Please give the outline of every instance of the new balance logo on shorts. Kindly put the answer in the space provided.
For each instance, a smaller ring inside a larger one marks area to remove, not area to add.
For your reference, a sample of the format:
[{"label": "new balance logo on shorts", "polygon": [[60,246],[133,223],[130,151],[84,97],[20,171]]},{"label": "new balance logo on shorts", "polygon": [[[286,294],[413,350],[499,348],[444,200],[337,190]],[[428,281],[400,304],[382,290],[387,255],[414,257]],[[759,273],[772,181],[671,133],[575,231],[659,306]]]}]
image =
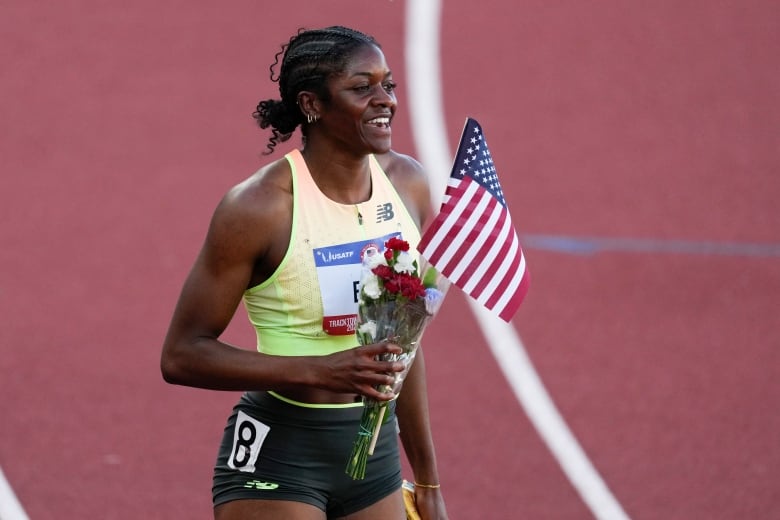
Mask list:
[{"label": "new balance logo on shorts", "polygon": [[278,488],[279,484],[267,482],[255,480],[248,480],[244,486],[246,488],[260,490],[274,490]]}]

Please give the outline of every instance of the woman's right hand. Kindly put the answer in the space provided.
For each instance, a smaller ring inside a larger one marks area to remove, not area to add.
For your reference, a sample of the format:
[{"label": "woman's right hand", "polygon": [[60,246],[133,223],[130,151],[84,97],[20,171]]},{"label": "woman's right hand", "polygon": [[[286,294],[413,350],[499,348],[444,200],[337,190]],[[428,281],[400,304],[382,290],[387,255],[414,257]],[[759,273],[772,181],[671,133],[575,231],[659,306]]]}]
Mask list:
[{"label": "woman's right hand", "polygon": [[387,401],[395,398],[395,394],[391,392],[385,393],[381,392],[375,388],[385,385],[392,385],[394,378],[392,374],[403,371],[405,365],[401,362],[381,361],[377,358],[383,354],[402,354],[402,347],[390,342],[381,342],[374,344],[366,345],[325,356],[321,359],[324,364],[323,380],[317,385],[332,391],[346,393],[351,393],[382,401]]}]

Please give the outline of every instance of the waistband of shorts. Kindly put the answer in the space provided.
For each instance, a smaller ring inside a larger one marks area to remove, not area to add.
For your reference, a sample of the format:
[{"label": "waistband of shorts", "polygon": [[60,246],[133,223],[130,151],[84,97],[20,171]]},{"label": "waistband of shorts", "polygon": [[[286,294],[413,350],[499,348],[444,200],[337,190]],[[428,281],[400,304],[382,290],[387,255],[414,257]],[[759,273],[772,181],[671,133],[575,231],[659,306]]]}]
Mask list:
[{"label": "waistband of shorts", "polygon": [[286,397],[274,391],[267,391],[266,393],[271,396],[286,403],[299,407],[317,409],[338,409],[362,407],[363,405],[361,401],[350,403],[307,403],[294,400]]},{"label": "waistband of shorts", "polygon": [[[359,421],[363,411],[363,402],[343,404],[327,404],[323,405],[317,404],[301,403],[287,398],[275,392],[265,391],[250,391],[244,393],[238,405],[258,406],[262,408],[268,413],[278,413],[280,417],[295,417],[296,421],[303,423],[310,421],[314,422],[325,421],[329,423],[333,421],[343,421],[348,422]],[[388,401],[387,418],[394,416],[396,401]]]}]

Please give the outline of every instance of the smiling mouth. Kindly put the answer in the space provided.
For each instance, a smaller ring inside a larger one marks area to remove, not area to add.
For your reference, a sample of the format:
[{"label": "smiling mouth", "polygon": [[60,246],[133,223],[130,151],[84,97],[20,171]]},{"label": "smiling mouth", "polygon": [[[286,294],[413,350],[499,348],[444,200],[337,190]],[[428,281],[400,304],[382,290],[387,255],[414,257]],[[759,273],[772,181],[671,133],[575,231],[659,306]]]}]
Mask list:
[{"label": "smiling mouth", "polygon": [[390,128],[390,117],[379,117],[368,121],[366,124],[378,127],[379,128]]}]

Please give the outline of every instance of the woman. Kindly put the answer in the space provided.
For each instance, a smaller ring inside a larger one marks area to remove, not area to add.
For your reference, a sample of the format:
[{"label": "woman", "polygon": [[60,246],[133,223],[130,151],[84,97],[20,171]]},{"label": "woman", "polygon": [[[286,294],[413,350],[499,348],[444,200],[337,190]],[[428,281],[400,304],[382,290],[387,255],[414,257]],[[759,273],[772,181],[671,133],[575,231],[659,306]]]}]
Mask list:
[{"label": "woman", "polygon": [[[328,260],[396,235],[413,244],[419,240],[419,230],[431,215],[427,180],[417,161],[391,151],[391,124],[396,108],[393,78],[378,44],[369,36],[341,26],[300,32],[282,47],[270,79],[279,83],[281,100],[263,100],[254,115],[261,127],[273,129],[268,152],[302,126],[303,147],[264,167],[228,192],[215,210],[204,245],[184,285],[163,346],[161,365],[166,382],[197,387],[245,392],[228,421],[215,468],[213,493],[215,519],[305,519],[346,518],[354,520],[404,519],[396,426],[385,424],[363,480],[353,480],[344,471],[358,427],[363,396],[391,402],[404,448],[415,475],[417,507],[423,519],[446,519],[428,418],[424,360],[420,350],[399,396],[380,393],[374,387],[389,383],[402,364],[376,361],[376,355],[402,350],[390,342],[357,347],[354,330],[341,326],[357,309],[355,294],[360,258],[334,266]],[[258,335],[258,353],[234,347],[218,340],[242,300]],[[273,77],[281,55],[279,74]]]}]

